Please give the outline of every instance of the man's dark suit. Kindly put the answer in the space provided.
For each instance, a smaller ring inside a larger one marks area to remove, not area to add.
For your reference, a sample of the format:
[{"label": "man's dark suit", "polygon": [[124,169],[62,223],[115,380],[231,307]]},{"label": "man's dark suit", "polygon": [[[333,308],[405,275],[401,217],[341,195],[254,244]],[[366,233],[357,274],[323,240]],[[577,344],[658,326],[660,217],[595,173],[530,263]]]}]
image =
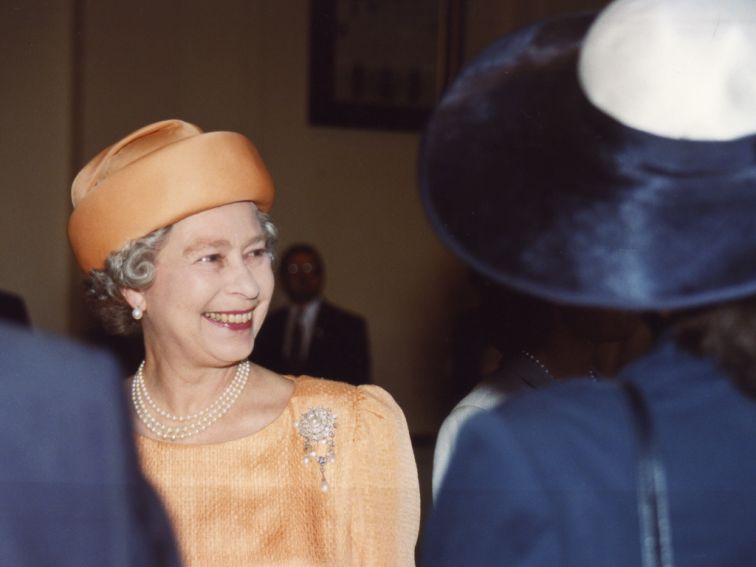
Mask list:
[{"label": "man's dark suit", "polygon": [[[307,359],[300,370],[304,374],[338,380],[357,385],[370,382],[370,362],[366,323],[364,319],[323,301],[320,306],[315,323]],[[253,361],[276,372],[287,373],[293,372],[282,354],[289,308],[282,308],[269,315],[256,339],[252,357]]]},{"label": "man's dark suit", "polygon": [[[425,566],[442,567],[524,566],[531,567],[637,567],[641,565],[639,524],[636,497],[638,452],[628,404],[615,383],[571,381],[514,398],[492,412],[473,419],[462,432],[425,537]],[[619,378],[634,383],[646,398],[667,477],[674,564],[686,567],[744,567],[756,564],[756,450],[756,401],[738,392],[713,361],[694,358],[667,341],[657,351],[625,369]]]},{"label": "man's dark suit", "polygon": [[138,469],[129,417],[125,406],[121,380],[113,361],[104,354],[49,337],[43,337],[5,325],[0,325],[0,509],[0,565],[18,567],[147,567],[178,566],[178,560],[170,529],[162,507]]}]

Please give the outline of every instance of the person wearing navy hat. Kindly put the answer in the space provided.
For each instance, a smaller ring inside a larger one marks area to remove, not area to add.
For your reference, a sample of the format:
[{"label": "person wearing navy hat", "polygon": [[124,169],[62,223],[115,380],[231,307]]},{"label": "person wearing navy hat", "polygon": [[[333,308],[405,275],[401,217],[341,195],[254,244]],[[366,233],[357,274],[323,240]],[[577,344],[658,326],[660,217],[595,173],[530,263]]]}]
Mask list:
[{"label": "person wearing navy hat", "polygon": [[597,15],[583,14],[540,22],[501,38],[463,70],[435,109],[423,137],[419,171],[421,196],[433,228],[452,251],[485,276],[526,294],[567,305],[664,315],[663,329],[654,349],[622,371],[617,382],[574,381],[527,393],[471,420],[462,432],[424,537],[424,561],[428,566],[731,566],[752,565],[756,557],[756,452],[756,261],[756,4],[750,0],[617,0]]}]

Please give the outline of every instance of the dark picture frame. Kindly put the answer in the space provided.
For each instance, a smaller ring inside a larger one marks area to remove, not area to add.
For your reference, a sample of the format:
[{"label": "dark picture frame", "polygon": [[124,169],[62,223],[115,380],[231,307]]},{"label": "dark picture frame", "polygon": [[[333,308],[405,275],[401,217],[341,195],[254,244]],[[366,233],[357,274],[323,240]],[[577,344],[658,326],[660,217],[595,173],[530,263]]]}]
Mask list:
[{"label": "dark picture frame", "polygon": [[310,35],[309,120],[312,125],[414,131],[422,129],[444,87],[459,65],[463,50],[463,0],[310,0]]}]

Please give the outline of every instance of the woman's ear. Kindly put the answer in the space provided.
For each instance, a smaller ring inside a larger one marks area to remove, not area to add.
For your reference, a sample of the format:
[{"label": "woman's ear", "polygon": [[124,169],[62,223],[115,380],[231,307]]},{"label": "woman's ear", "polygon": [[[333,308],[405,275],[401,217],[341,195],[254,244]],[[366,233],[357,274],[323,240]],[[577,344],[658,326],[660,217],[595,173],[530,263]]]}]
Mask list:
[{"label": "woman's ear", "polygon": [[146,299],[143,293],[130,288],[121,288],[120,291],[124,298],[127,302],[132,308],[139,308],[142,312],[146,311],[147,307],[146,303]]}]

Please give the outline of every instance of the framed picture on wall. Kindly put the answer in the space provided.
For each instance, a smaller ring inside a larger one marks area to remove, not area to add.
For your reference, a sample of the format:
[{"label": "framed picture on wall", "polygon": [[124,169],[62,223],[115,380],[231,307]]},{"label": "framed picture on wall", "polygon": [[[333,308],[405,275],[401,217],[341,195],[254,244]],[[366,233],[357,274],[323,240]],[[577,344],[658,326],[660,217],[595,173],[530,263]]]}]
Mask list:
[{"label": "framed picture on wall", "polygon": [[309,118],[312,125],[399,130],[421,130],[445,84],[458,63],[462,48],[462,0],[310,0],[310,84]]}]

